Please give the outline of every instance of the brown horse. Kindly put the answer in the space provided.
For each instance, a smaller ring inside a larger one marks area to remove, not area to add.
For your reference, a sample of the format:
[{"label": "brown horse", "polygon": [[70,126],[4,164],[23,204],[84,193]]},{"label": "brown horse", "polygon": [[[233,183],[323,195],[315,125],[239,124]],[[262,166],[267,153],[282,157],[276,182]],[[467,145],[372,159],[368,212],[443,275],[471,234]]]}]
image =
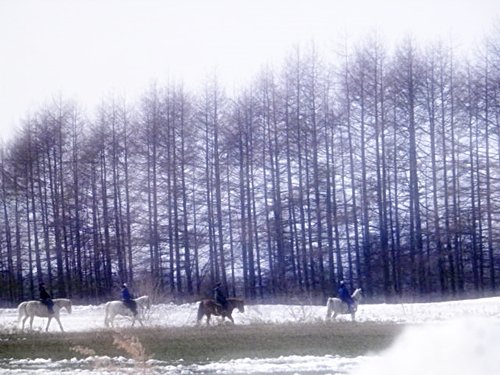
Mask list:
[{"label": "brown horse", "polygon": [[197,324],[199,324],[204,315],[207,317],[207,325],[209,325],[211,315],[222,316],[223,320],[228,317],[234,325],[234,320],[232,317],[232,312],[236,307],[242,314],[244,311],[244,300],[239,298],[227,298],[227,309],[223,310],[221,305],[217,304],[214,299],[204,299],[200,301],[198,311],[197,320]]}]

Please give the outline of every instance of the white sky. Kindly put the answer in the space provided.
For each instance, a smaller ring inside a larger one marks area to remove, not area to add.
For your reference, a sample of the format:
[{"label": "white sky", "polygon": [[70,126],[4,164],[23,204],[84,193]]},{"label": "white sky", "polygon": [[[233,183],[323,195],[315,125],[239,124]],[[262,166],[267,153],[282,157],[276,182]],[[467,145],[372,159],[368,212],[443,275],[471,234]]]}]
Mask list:
[{"label": "white sky", "polygon": [[267,63],[279,65],[294,44],[314,42],[322,49],[331,49],[347,35],[355,40],[376,29],[389,41],[397,40],[409,32],[420,40],[453,39],[455,43],[470,49],[489,30],[494,19],[499,20],[500,1],[494,0],[129,0],[0,0],[0,139],[8,139],[24,117],[55,97],[74,99],[91,113],[102,99],[111,94],[125,95],[133,101],[152,81],[183,80],[187,86],[194,87],[215,71],[220,80],[230,89],[248,80]]}]

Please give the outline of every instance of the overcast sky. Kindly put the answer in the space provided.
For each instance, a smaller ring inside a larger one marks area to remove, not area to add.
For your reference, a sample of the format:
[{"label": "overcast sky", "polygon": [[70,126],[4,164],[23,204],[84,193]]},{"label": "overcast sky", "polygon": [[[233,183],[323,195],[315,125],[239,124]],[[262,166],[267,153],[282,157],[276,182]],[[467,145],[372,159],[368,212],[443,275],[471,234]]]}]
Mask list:
[{"label": "overcast sky", "polygon": [[236,0],[0,0],[0,139],[8,140],[23,118],[54,97],[73,99],[90,113],[103,98],[110,95],[124,95],[131,101],[138,97],[153,80],[164,83],[168,80],[183,80],[188,87],[194,87],[215,71],[218,77],[230,90],[245,82],[267,63],[279,65],[294,45],[313,41],[323,49],[333,48],[346,35],[355,40],[376,29],[391,43],[409,32],[422,41],[453,38],[455,44],[470,49],[488,32],[494,20],[500,17],[500,0]]}]

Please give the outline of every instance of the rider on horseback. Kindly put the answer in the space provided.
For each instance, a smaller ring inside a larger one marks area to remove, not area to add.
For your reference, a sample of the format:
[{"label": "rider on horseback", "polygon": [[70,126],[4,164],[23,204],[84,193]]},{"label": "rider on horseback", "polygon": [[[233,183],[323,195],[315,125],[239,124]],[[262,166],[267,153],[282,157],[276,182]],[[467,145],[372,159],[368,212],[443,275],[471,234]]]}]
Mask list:
[{"label": "rider on horseback", "polygon": [[53,309],[54,303],[50,294],[46,291],[44,282],[39,283],[39,289],[40,299],[41,303],[47,306],[49,314],[54,314],[54,310]]},{"label": "rider on horseback", "polygon": [[121,297],[122,295],[122,301],[133,313],[135,317],[138,314],[137,309],[137,304],[135,300],[134,301],[133,296],[129,291],[126,283],[123,283],[122,286]]},{"label": "rider on horseback", "polygon": [[221,309],[221,311],[227,310],[228,304],[227,298],[222,290],[222,286],[221,282],[217,282],[213,288],[214,296],[216,303]]},{"label": "rider on horseback", "polygon": [[338,292],[339,298],[348,305],[348,312],[351,313],[353,312],[353,308],[354,300],[353,300],[349,291],[343,280],[342,279],[339,283],[339,287]]}]

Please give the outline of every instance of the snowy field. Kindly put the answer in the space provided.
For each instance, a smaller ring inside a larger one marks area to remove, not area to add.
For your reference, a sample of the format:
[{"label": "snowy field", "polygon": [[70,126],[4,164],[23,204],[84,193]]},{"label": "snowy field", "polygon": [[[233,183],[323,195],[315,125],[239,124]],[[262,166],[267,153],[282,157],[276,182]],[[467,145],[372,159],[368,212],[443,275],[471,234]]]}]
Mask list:
[{"label": "snowy field", "polygon": [[[365,375],[370,374],[413,374],[496,375],[500,373],[500,296],[473,300],[433,303],[360,305],[356,317],[357,322],[389,322],[418,324],[407,329],[386,352],[369,354],[363,357],[347,358],[333,354],[326,356],[292,356],[266,359],[246,358],[229,361],[190,365],[184,365],[181,361],[174,363],[150,361],[148,371],[155,374],[341,374]],[[18,331],[17,309],[0,309],[0,374],[70,374],[74,375],[132,373],[137,372],[127,358],[102,358],[98,360],[110,363],[103,369],[88,370],[96,359],[91,357],[85,360],[70,359],[65,361],[55,361],[34,358],[14,361],[1,356],[2,333]],[[318,322],[325,320],[326,306],[259,305],[249,305],[243,315],[235,310],[233,314],[236,324]],[[145,318],[146,325],[155,327],[180,326],[193,326],[196,322],[197,303],[180,305],[168,304],[153,305]],[[77,306],[73,306],[73,314],[61,313],[61,321],[66,331],[88,331],[104,329],[104,305]],[[34,330],[41,331],[45,329],[46,319],[35,318]],[[118,317],[115,323],[118,328],[130,326],[130,320]],[[58,332],[60,327],[53,321],[49,331]],[[340,316],[339,322],[351,320],[349,316]]]}]

